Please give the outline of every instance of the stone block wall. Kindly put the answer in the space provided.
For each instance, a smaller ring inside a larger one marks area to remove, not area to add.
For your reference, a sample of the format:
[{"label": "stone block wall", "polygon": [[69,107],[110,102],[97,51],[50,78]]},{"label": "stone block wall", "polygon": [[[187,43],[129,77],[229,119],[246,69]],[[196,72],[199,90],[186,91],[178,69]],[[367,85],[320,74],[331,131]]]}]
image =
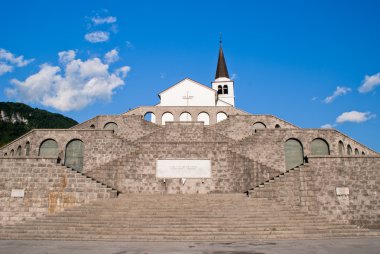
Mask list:
[{"label": "stone block wall", "polygon": [[[261,163],[275,169],[279,172],[285,172],[285,153],[284,148],[285,142],[289,139],[296,139],[300,141],[303,147],[304,155],[311,156],[311,142],[317,138],[322,138],[328,143],[331,156],[339,156],[338,144],[341,140],[347,147],[348,143],[353,149],[357,148],[360,152],[360,156],[373,155],[377,155],[377,153],[343,134],[335,130],[323,129],[264,129],[262,130],[258,130],[251,135],[233,144],[231,149],[236,152]],[[361,155],[363,151],[366,155]],[[356,155],[350,155],[354,157]]]},{"label": "stone block wall", "polygon": [[129,111],[122,115],[128,116],[133,115],[138,115],[141,117],[148,113],[152,113],[155,115],[157,124],[160,125],[162,124],[162,115],[165,113],[172,113],[174,121],[179,121],[181,113],[190,113],[192,121],[197,121],[197,118],[200,113],[207,113],[209,117],[209,121],[210,125],[217,124],[217,114],[222,112],[228,116],[237,115],[235,114],[244,115],[249,115],[249,113],[231,106],[216,106],[218,107],[212,106],[142,106]]},{"label": "stone block wall", "polygon": [[[362,226],[372,228],[380,228],[380,157],[336,157],[335,158],[315,157],[310,158],[310,166],[314,173],[313,177],[315,189],[315,196],[317,199],[317,208],[319,213],[332,219],[338,219]],[[348,190],[347,194],[338,195],[337,188],[341,190]]]},{"label": "stone block wall", "polygon": [[118,131],[115,131],[115,135],[127,140],[132,141],[147,135],[156,131],[160,129],[160,126],[144,120],[141,115],[125,115],[127,116],[119,115],[110,115],[106,116],[98,116],[83,123],[76,125],[70,129],[88,129],[103,130],[104,126],[108,123],[116,123],[118,127]]},{"label": "stone block wall", "polygon": [[[100,130],[78,129],[56,130],[50,130],[36,129],[23,136],[4,147],[0,151],[3,156],[0,156],[4,158],[34,158],[39,156],[39,149],[42,142],[47,139],[54,139],[58,144],[58,151],[61,151],[62,155],[62,163],[64,163],[65,153],[65,148],[70,141],[76,139],[83,141],[84,147],[83,173],[94,167],[96,167],[118,158],[134,149],[132,143],[113,134],[112,130]],[[18,145],[24,148],[28,141],[30,145],[30,152],[29,156],[25,156],[25,150],[19,157],[18,155],[10,156],[10,150],[17,150]],[[56,157],[49,159],[58,159]],[[3,155],[7,152],[7,156]]]},{"label": "stone block wall", "polygon": [[249,136],[253,134],[254,130],[253,125],[256,123],[262,123],[269,129],[275,129],[277,124],[279,128],[288,129],[298,129],[298,127],[276,117],[269,115],[230,115],[228,119],[217,124],[213,126],[216,131],[232,139],[236,140],[240,140]]},{"label": "stone block wall", "polygon": [[[11,159],[3,157],[0,161],[0,225],[11,224],[38,217],[47,214],[52,214],[63,210],[67,208],[84,204],[102,198],[112,198],[117,196],[116,192],[90,179],[63,166],[55,164],[51,159],[31,158],[26,159],[20,158]],[[18,197],[14,197],[16,192],[20,195],[20,190],[25,194]]]},{"label": "stone block wall", "polygon": [[251,192],[254,197],[263,197],[276,199],[292,206],[300,207],[306,211],[322,215],[333,221],[336,220],[369,228],[380,228],[380,203],[379,199],[380,187],[380,157],[376,156],[357,157],[340,157],[328,156],[322,157],[313,156],[309,158],[309,163],[297,170],[275,179],[273,183],[266,183],[263,188],[258,188]]}]

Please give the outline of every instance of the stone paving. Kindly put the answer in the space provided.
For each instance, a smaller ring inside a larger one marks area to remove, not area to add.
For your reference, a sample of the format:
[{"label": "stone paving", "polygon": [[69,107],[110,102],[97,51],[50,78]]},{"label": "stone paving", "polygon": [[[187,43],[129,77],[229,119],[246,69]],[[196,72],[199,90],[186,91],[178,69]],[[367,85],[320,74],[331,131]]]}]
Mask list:
[{"label": "stone paving", "polygon": [[340,254],[356,254],[360,253],[377,254],[380,252],[380,238],[356,238],[352,239],[307,240],[262,241],[248,242],[201,243],[199,242],[127,242],[73,241],[35,241],[13,240],[0,240],[0,254],[101,254],[127,254],[142,253],[146,254],[155,253],[191,253],[214,254],[275,254],[279,253],[284,254],[298,254],[302,253],[321,254],[329,253]]}]

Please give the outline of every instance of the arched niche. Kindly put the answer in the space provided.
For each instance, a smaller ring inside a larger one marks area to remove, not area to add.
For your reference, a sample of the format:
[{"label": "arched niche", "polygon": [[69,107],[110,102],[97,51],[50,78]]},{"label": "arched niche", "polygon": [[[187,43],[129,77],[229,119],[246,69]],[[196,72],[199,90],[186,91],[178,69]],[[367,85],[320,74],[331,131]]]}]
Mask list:
[{"label": "arched niche", "polygon": [[168,112],[167,112],[163,114],[162,117],[162,125],[165,125],[166,123],[167,122],[174,121],[174,117],[172,113]]},{"label": "arched niche", "polygon": [[355,153],[354,151],[355,155],[360,155],[359,152],[359,151],[356,147],[355,149]]},{"label": "arched niche", "polygon": [[299,140],[295,139],[290,139],[285,142],[284,151],[285,149],[285,156],[286,170],[288,170],[300,165],[303,164],[304,158],[303,148],[302,144]]},{"label": "arched niche", "polygon": [[181,122],[184,121],[192,121],[192,117],[190,113],[186,112],[182,112],[179,118],[179,119]]},{"label": "arched niche", "polygon": [[156,117],[154,113],[152,112],[146,112],[144,115],[144,120],[149,122],[156,123]]},{"label": "arched niche", "polygon": [[344,153],[344,145],[342,141],[339,141],[338,144],[338,149],[339,155],[343,155]]},{"label": "arched niche", "polygon": [[315,138],[311,143],[311,154],[314,155],[330,155],[330,152],[329,145],[326,140],[325,140],[321,138]]},{"label": "arched niche", "polygon": [[227,114],[223,112],[219,112],[218,114],[217,112],[217,123],[226,119],[227,119]]},{"label": "arched niche", "polygon": [[29,156],[30,154],[30,142],[28,142],[30,141],[26,142],[25,147],[25,156]]},{"label": "arched niche", "polygon": [[347,148],[347,155],[352,155],[352,148],[348,143]]},{"label": "arched niche", "polygon": [[282,127],[278,124],[275,125],[276,130],[277,128],[281,128]]},{"label": "arched niche", "polygon": [[16,151],[16,155],[19,157],[21,157],[22,151],[21,145],[19,145]]},{"label": "arched niche", "polygon": [[39,150],[39,156],[41,157],[56,158],[58,155],[58,145],[56,141],[52,139],[46,139],[48,140],[44,140],[40,145]]},{"label": "arched niche", "polygon": [[109,122],[105,124],[103,128],[105,130],[112,130],[116,133],[118,130],[118,125],[114,122]]},{"label": "arched niche", "polygon": [[83,168],[83,161],[84,145],[82,141],[78,139],[74,139],[69,142],[66,146],[65,155],[65,165],[76,170],[80,172],[82,172]]},{"label": "arched niche", "polygon": [[252,125],[253,130],[261,129],[265,129],[266,127],[267,126],[263,123],[261,122],[257,122]]},{"label": "arched niche", "polygon": [[14,150],[13,148],[10,152],[10,156],[14,156]]},{"label": "arched niche", "polygon": [[91,124],[90,127],[90,129],[95,129],[95,125],[93,124]]},{"label": "arched niche", "polygon": [[198,114],[197,121],[204,122],[204,125],[209,125],[210,119],[209,114],[206,113],[206,112],[202,112]]}]

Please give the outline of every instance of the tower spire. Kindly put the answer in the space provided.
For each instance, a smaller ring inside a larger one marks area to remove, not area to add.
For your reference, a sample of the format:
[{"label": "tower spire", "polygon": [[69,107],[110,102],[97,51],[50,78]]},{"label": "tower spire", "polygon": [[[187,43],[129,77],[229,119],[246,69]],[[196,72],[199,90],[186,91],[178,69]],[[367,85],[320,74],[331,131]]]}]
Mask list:
[{"label": "tower spire", "polygon": [[219,42],[220,44],[218,60],[216,72],[215,77],[215,79],[221,78],[222,77],[229,78],[229,76],[225,60],[222,47],[222,37],[220,33],[220,38]]}]

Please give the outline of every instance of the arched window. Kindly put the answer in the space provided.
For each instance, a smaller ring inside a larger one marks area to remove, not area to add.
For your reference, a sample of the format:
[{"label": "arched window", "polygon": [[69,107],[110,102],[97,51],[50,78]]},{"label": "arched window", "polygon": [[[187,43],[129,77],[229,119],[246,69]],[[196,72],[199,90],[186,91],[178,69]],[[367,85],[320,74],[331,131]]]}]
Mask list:
[{"label": "arched window", "polygon": [[365,153],[366,152],[362,151],[362,155],[365,155]]},{"label": "arched window", "polygon": [[198,115],[197,120],[198,121],[204,122],[204,125],[209,125],[209,115],[207,113],[203,112],[202,112]]},{"label": "arched window", "polygon": [[359,151],[356,147],[355,150],[355,155],[359,155]]},{"label": "arched window", "polygon": [[219,112],[218,114],[217,112],[217,123],[226,119],[227,119],[227,114],[223,112]]},{"label": "arched window", "polygon": [[118,130],[118,125],[115,123],[113,122],[109,122],[105,124],[103,128],[105,130],[112,130],[116,133]]},{"label": "arched window", "polygon": [[276,123],[275,128],[281,128],[279,124],[277,124]]},{"label": "arched window", "polygon": [[7,156],[9,154],[5,153],[4,152],[4,156]]},{"label": "arched window", "polygon": [[166,123],[167,122],[174,121],[174,118],[172,113],[168,112],[167,112],[163,114],[162,117],[162,125],[165,125]]},{"label": "arched window", "polygon": [[218,94],[222,94],[223,92],[222,87],[220,84],[218,87],[218,91],[217,92]]},{"label": "arched window", "polygon": [[339,155],[343,155],[344,153],[344,145],[342,141],[339,141],[338,146]]},{"label": "arched window", "polygon": [[14,150],[12,149],[10,153],[10,156],[14,156]]},{"label": "arched window", "polygon": [[184,112],[180,115],[179,120],[182,121],[192,121],[192,117],[190,113],[186,112]]},{"label": "arched window", "polygon": [[28,141],[25,146],[25,155],[28,156],[29,156],[30,152],[30,142]]},{"label": "arched window", "polygon": [[95,129],[95,125],[93,123],[90,127],[90,129]]},{"label": "arched window", "polygon": [[352,155],[352,149],[350,145],[347,145],[347,155]]},{"label": "arched window", "polygon": [[260,129],[265,129],[266,127],[267,126],[263,123],[261,122],[257,122],[255,123],[254,123],[252,127],[254,131],[255,130]]},{"label": "arched window", "polygon": [[223,94],[228,94],[228,87],[229,86],[225,85],[223,87]]},{"label": "arched window", "polygon": [[56,158],[58,155],[58,145],[56,141],[52,139],[47,139],[42,142],[39,149],[39,156],[42,157]]},{"label": "arched window", "polygon": [[149,122],[156,123],[156,117],[154,113],[152,112],[148,112],[144,114],[144,120],[145,120]]},{"label": "arched window", "polygon": [[304,158],[303,147],[300,141],[299,141],[295,139],[290,139],[285,142],[284,151],[285,149],[285,156],[286,170],[288,170],[300,165],[303,164]]},{"label": "arched window", "polygon": [[319,138],[315,138],[311,143],[311,154],[314,155],[330,155],[329,146],[327,142],[323,139]]},{"label": "arched window", "polygon": [[80,172],[83,170],[83,157],[84,145],[82,141],[81,140],[75,139],[76,140],[72,140],[67,144],[65,152],[65,165],[74,169]]},{"label": "arched window", "polygon": [[22,151],[21,145],[19,145],[16,151],[17,156],[19,156],[20,158]]}]

